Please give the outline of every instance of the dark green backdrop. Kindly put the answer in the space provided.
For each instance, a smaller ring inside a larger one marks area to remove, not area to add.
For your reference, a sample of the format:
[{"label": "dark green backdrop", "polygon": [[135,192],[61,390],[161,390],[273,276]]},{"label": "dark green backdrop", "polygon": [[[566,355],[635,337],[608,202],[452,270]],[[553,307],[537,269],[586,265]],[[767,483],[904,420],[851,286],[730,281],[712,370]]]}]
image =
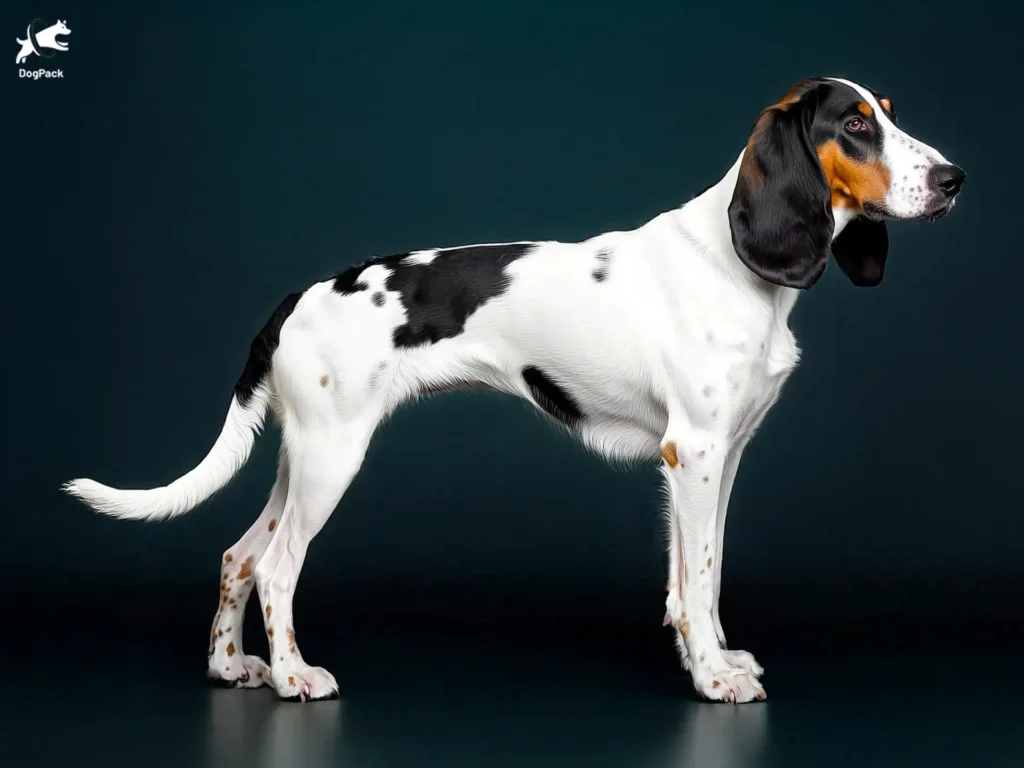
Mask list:
[{"label": "dark green backdrop", "polygon": [[[889,274],[881,289],[856,291],[834,268],[799,303],[792,321],[806,357],[745,458],[733,498],[725,562],[726,582],[910,580],[947,585],[1022,577],[1020,294],[1024,268],[1019,246],[1020,12],[1007,3],[732,3],[393,2],[131,5],[15,1],[1,16],[8,46],[4,154],[5,511],[0,566],[22,585],[85,583],[94,580],[215,584],[217,557],[257,515],[272,482],[277,436],[264,438],[241,476],[210,504],[172,524],[140,525],[101,519],[57,493],[60,482],[81,475],[129,488],[166,483],[195,464],[215,439],[250,341],[280,297],[365,257],[413,248],[514,239],[580,239],[608,229],[635,227],[715,181],[732,162],[759,110],[804,76],[844,75],[892,95],[904,127],[967,169],[968,181],[955,214],[935,225],[893,224]],[[376,437],[362,473],[313,548],[303,583],[538,584],[632,590],[658,604],[664,569],[657,472],[613,472],[556,433],[519,403],[488,396],[450,396],[400,412]],[[68,18],[71,50],[46,63],[65,70],[61,82],[17,80],[13,39],[31,18]]]}]

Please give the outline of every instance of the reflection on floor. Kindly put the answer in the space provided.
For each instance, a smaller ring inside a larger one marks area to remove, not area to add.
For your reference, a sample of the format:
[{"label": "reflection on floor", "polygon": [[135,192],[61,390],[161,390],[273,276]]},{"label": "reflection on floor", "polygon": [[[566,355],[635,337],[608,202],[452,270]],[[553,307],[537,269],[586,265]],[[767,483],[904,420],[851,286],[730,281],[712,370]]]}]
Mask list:
[{"label": "reflection on floor", "polygon": [[334,635],[306,633],[305,656],[333,671],[342,686],[341,699],[309,705],[278,701],[268,689],[239,691],[210,688],[204,682],[205,656],[201,641],[182,647],[177,630],[150,626],[117,632],[113,646],[93,632],[42,633],[31,643],[17,643],[1,687],[7,766],[102,765],[193,766],[419,766],[617,766],[977,766],[1024,766],[1022,665],[1011,648],[986,647],[854,652],[849,649],[806,654],[769,647],[762,653],[769,701],[738,707],[695,702],[687,679],[676,667],[669,638],[659,634],[589,646],[554,637],[363,628]]}]

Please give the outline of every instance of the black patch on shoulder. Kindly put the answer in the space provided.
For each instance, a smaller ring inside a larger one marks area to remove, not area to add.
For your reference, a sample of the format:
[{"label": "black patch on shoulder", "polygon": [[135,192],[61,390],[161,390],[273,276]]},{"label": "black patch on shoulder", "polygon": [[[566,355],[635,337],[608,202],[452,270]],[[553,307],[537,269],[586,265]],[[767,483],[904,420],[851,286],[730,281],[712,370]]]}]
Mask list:
[{"label": "black patch on shoulder", "polygon": [[593,279],[598,282],[603,282],[608,276],[608,269],[612,251],[608,249],[603,249],[598,252],[596,256],[598,264],[592,273]]},{"label": "black patch on shoulder", "polygon": [[533,366],[526,366],[522,372],[522,376],[536,402],[544,411],[570,428],[575,427],[585,418],[576,400],[565,390],[539,369]]},{"label": "black patch on shoulder", "polygon": [[426,264],[396,264],[385,282],[387,290],[397,292],[406,313],[406,323],[393,331],[393,344],[397,348],[422,346],[459,335],[464,329],[467,319],[486,302],[504,293],[512,282],[505,270],[510,264],[528,254],[537,246],[533,243],[514,243],[510,244],[471,246],[438,250],[434,260]]},{"label": "black patch on shoulder", "polygon": [[371,298],[373,305],[377,307],[381,307],[385,302],[385,297],[383,292],[377,291],[379,292],[375,292]]},{"label": "black patch on shoulder", "polygon": [[244,407],[248,405],[255,391],[265,379],[271,367],[272,357],[279,343],[281,327],[294,310],[303,292],[290,294],[279,305],[251,344],[249,355],[242,373],[234,386],[234,395],[240,405]]}]

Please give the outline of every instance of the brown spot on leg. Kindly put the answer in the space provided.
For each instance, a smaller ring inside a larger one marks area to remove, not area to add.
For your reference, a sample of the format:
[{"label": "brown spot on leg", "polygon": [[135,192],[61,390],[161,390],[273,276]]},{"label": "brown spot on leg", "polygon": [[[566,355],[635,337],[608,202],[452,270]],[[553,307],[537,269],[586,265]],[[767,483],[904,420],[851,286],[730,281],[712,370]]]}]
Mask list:
[{"label": "brown spot on leg", "polygon": [[296,652],[295,634],[293,628],[288,628],[287,631],[288,644],[288,648],[289,652],[293,654]]},{"label": "brown spot on leg", "polygon": [[266,607],[265,611],[266,619],[269,621],[272,611],[272,606],[268,604]]},{"label": "brown spot on leg", "polygon": [[679,464],[677,452],[677,447],[676,443],[672,441],[667,441],[662,448],[662,455],[667,464],[672,468],[676,468]]},{"label": "brown spot on leg", "polygon": [[224,557],[224,562],[226,563],[230,563],[233,561],[233,557],[230,553],[226,553]]},{"label": "brown spot on leg", "polygon": [[289,676],[288,679],[288,685],[294,687],[295,685],[294,676]]},{"label": "brown spot on leg", "polygon": [[709,557],[706,562],[706,567],[709,568],[711,567],[712,563],[712,559],[713,558]]},{"label": "brown spot on leg", "polygon": [[217,630],[217,636],[219,637],[223,636],[224,633],[223,630]]},{"label": "brown spot on leg", "polygon": [[267,629],[267,633],[268,637],[272,638],[274,634],[274,630],[273,627],[271,627]]},{"label": "brown spot on leg", "polygon": [[329,381],[329,377],[325,373],[320,379],[320,386],[324,388],[328,387]]},{"label": "brown spot on leg", "polygon": [[269,524],[267,529],[271,532],[273,532],[276,527],[276,519],[272,519]]},{"label": "brown spot on leg", "polygon": [[720,681],[716,680],[713,680],[712,685],[712,687],[717,689],[721,685]]},{"label": "brown spot on leg", "polygon": [[237,575],[239,579],[248,579],[252,574],[252,569],[254,557],[250,555],[242,564]]},{"label": "brown spot on leg", "polygon": [[234,655],[235,651],[235,647],[232,641],[231,643],[229,643],[226,649],[226,652],[229,657]]},{"label": "brown spot on leg", "polygon": [[702,477],[702,481],[705,483],[708,483],[710,479],[709,476],[706,475]]},{"label": "brown spot on leg", "polygon": [[680,633],[685,640],[688,637],[690,626],[688,621],[683,621],[679,628]]}]

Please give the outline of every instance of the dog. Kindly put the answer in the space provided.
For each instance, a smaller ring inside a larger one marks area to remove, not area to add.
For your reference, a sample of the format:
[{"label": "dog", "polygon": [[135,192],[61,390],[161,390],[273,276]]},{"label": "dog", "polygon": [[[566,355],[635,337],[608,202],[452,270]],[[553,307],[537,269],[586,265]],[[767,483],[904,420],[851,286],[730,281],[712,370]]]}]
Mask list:
[{"label": "dog", "polygon": [[[786,321],[799,295],[818,281],[831,255],[854,286],[871,287],[882,281],[888,253],[887,220],[936,220],[952,210],[965,178],[964,171],[899,128],[891,99],[846,79],[818,78],[802,81],[759,114],[745,146],[721,180],[680,207],[660,214],[635,230],[606,232],[579,243],[525,241],[428,249],[369,260],[284,299],[253,341],[219,437],[198,466],[163,488],[119,491],[85,478],[68,482],[63,489],[101,513],[131,520],[163,520],[185,514],[226,485],[245,462],[270,408],[283,430],[277,480],[261,516],[221,560],[221,602],[210,635],[208,677],[235,688],[271,684],[281,697],[306,701],[337,696],[337,683],[329,671],[306,664],[295,641],[292,595],[310,542],[328,519],[359,469],[375,427],[402,403],[439,392],[483,387],[521,398],[577,437],[584,446],[612,461],[659,463],[668,496],[668,590],[665,622],[673,627],[678,651],[700,698],[735,703],[765,699],[761,667],[750,652],[728,649],[719,615],[724,529],[730,494],[742,453],[796,365],[801,354]],[[255,582],[270,648],[270,665],[242,651],[242,612]]]},{"label": "dog", "polygon": [[64,21],[58,20],[57,23],[34,34],[31,23],[27,28],[27,39],[23,40],[16,37],[16,42],[22,47],[16,58],[16,64],[23,64],[31,54],[43,55],[40,49],[44,48],[65,51],[69,49],[68,44],[57,40],[58,36],[70,35],[71,31]]}]

